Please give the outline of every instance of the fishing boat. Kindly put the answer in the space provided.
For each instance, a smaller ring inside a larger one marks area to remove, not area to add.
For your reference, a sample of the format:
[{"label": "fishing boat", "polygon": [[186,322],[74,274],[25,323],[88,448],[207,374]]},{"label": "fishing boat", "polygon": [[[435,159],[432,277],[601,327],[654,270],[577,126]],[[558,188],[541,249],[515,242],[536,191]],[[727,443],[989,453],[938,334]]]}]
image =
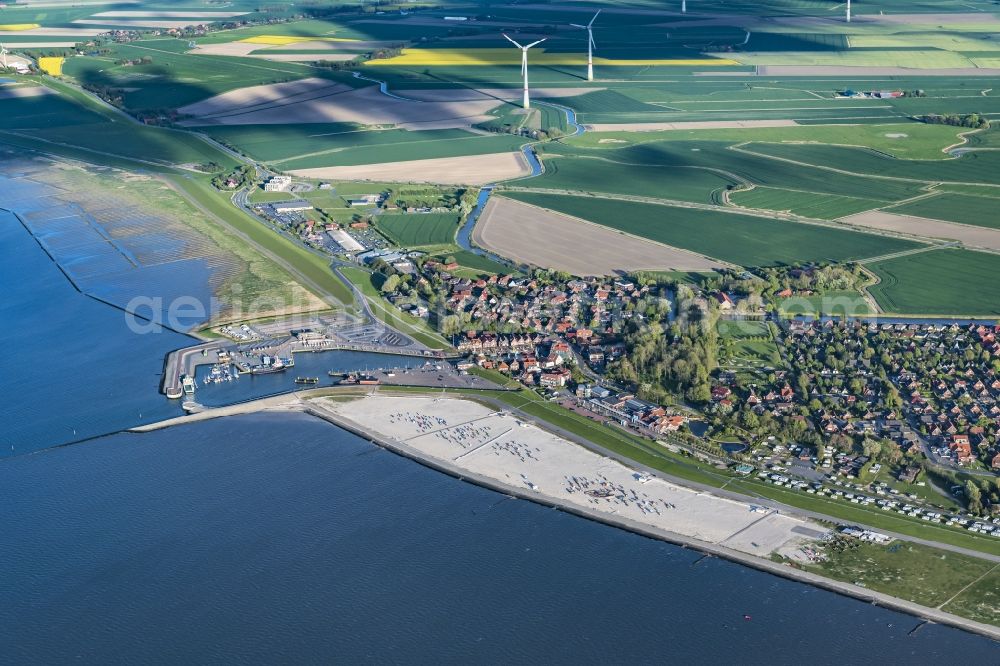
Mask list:
[{"label": "fishing boat", "polygon": [[196,385],[193,377],[186,375],[182,377],[182,389],[185,394],[190,396],[194,394]]}]

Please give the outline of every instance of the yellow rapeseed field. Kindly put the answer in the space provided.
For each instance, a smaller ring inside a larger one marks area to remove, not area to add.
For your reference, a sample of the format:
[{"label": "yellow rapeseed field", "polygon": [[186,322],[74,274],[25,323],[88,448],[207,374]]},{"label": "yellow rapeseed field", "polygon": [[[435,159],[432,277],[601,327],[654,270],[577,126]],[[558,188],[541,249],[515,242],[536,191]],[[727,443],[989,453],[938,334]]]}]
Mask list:
[{"label": "yellow rapeseed field", "polygon": [[30,23],[23,24],[0,24],[0,31],[9,32],[33,30],[40,27],[40,24]]},{"label": "yellow rapeseed field", "polygon": [[356,42],[356,39],[328,37],[294,36],[287,35],[283,36],[279,35],[260,35],[239,40],[242,42],[255,44],[274,45],[279,46],[305,42],[325,41],[332,42]]},{"label": "yellow rapeseed field", "polygon": [[54,76],[62,76],[62,69],[65,58],[61,57],[42,57],[38,59],[38,66],[40,70],[47,74]]},{"label": "yellow rapeseed field", "polygon": [[[402,49],[401,54],[397,57],[369,61],[364,64],[375,66],[474,66],[519,65],[521,61],[520,52],[512,48],[463,49]],[[649,59],[617,60],[595,57],[593,64],[603,66],[727,66],[740,64],[733,60],[712,58],[704,59]],[[530,52],[529,59],[532,64],[543,65],[580,65],[586,63],[586,53],[564,53],[546,52],[542,49]]]}]

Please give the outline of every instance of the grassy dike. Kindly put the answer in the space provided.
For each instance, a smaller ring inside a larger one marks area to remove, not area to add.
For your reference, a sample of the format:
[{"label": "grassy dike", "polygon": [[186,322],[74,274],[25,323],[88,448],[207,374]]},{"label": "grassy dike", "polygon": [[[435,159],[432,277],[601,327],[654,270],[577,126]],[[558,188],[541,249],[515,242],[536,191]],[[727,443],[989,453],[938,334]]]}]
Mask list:
[{"label": "grassy dike", "polygon": [[208,184],[199,179],[173,176],[166,178],[172,185],[205,212],[226,225],[258,246],[267,254],[292,273],[303,280],[303,285],[318,294],[327,296],[346,306],[354,305],[353,293],[332,272],[329,261],[273,231],[234,207],[226,196],[217,192]]}]

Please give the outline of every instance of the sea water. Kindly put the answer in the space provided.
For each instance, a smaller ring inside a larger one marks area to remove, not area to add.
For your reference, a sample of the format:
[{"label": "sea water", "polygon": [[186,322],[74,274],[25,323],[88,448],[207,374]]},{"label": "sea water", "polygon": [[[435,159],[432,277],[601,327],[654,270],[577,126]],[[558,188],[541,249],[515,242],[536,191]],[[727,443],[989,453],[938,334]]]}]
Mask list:
[{"label": "sea water", "polygon": [[0,660],[10,663],[447,663],[569,663],[882,664],[997,663],[1000,647],[986,638],[932,624],[908,635],[919,619],[607,526],[465,483],[400,457],[304,413],[231,417],[143,434],[124,433],[0,463],[0,501],[5,519],[0,535]]}]

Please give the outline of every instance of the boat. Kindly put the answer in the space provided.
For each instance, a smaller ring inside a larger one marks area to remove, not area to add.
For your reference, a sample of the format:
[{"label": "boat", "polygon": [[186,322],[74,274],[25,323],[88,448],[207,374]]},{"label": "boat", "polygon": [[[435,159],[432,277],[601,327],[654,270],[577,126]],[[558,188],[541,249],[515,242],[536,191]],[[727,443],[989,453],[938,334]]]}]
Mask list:
[{"label": "boat", "polygon": [[196,386],[195,380],[192,376],[184,375],[182,378],[182,387],[183,393],[190,396],[194,394]]},{"label": "boat", "polygon": [[277,357],[264,356],[262,359],[262,364],[250,367],[250,374],[255,375],[270,374],[284,371],[290,364],[286,363],[285,360]]},{"label": "boat", "polygon": [[297,384],[306,384],[313,385],[319,383],[319,377],[296,377],[294,381]]}]

